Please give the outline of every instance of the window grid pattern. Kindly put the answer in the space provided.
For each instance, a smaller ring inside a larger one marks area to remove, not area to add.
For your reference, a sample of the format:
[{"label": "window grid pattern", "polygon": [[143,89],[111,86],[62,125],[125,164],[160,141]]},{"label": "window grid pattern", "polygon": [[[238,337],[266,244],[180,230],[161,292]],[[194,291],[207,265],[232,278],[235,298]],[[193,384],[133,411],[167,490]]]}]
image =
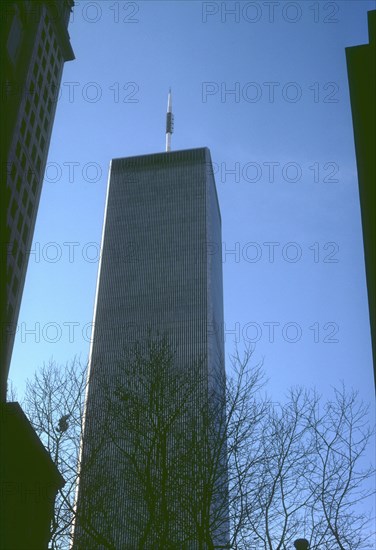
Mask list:
[{"label": "window grid pattern", "polygon": [[[100,440],[103,404],[103,379],[108,385],[119,376],[119,364],[124,350],[138,340],[142,341],[150,335],[166,334],[175,353],[177,368],[190,369],[193,376],[207,379],[207,388],[198,387],[193,407],[199,406],[200,392],[207,392],[215,374],[224,375],[222,260],[220,252],[215,259],[210,259],[207,243],[211,243],[221,250],[221,220],[212,170],[207,169],[211,162],[209,149],[204,148],[112,160],[100,270],[98,278],[97,301],[94,321],[95,329],[91,354],[90,381],[86,404],[86,420],[82,462],[90,462],[90,439]],[[139,504],[130,502],[118,468],[119,457],[115,448],[109,445],[101,456],[99,469],[116,481],[117,490],[111,492],[111,501],[106,503],[107,513],[113,514],[111,532],[116,548],[137,547],[139,529],[132,530],[132,520],[141,518],[144,513]],[[83,500],[85,508],[90,507],[90,484],[97,475],[93,474],[86,479],[83,475],[79,490],[78,507]],[[214,337],[208,336],[208,323],[214,323],[221,329]],[[96,521],[99,531],[108,529],[104,519],[99,516]],[[84,535],[76,525],[76,540]],[[193,365],[199,365],[200,372],[194,373]],[[83,543],[81,538],[78,549]]]},{"label": "window grid pattern", "polygon": [[[21,98],[11,144],[8,155],[7,179],[6,183],[8,208],[7,223],[9,238],[7,260],[8,323],[12,328],[17,322],[26,271],[40,196],[57,100],[57,94],[60,83],[64,61],[55,24],[50,19],[48,6],[41,3],[38,10],[32,13],[34,18],[37,13],[39,17],[34,33],[32,50],[23,79],[24,86],[21,92]],[[14,330],[10,330],[7,361],[9,365],[14,337]]]}]

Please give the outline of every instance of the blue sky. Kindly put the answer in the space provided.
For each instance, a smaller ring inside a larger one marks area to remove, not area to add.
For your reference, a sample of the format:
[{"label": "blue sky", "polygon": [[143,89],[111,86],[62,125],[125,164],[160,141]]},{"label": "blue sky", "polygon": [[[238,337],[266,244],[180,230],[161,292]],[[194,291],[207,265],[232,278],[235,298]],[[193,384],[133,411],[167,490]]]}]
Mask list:
[{"label": "blue sky", "polygon": [[348,387],[356,387],[367,402],[373,399],[373,375],[356,166],[344,47],[368,42],[367,11],[376,7],[372,0],[328,2],[90,2],[78,1],[69,29],[76,60],[65,65],[10,372],[21,398],[26,378],[51,357],[64,363],[78,353],[84,359],[88,355],[109,162],[113,158],[163,151],[167,92],[172,86],[175,121],[172,149],[207,146],[211,149],[223,222],[225,331],[227,354],[233,351],[235,338],[241,347],[247,339],[255,344],[254,361],[263,360],[271,393],[278,400],[292,384],[315,386],[326,395],[342,379]]}]

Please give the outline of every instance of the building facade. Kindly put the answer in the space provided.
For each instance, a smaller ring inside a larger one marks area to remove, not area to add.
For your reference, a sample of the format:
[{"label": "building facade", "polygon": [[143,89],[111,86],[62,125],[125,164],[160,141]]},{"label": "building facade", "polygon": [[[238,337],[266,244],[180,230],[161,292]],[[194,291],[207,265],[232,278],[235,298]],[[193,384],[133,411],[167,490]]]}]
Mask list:
[{"label": "building facade", "polygon": [[0,546],[9,550],[23,548],[38,550],[48,547],[54,502],[57,491],[65,482],[18,403],[6,402],[7,380],[27,267],[42,185],[64,62],[74,58],[67,29],[73,0],[2,0],[0,21],[1,27],[0,38],[1,70],[0,81],[2,114],[0,131],[1,135],[0,238],[0,434],[1,438],[0,481]]},{"label": "building facade", "polygon": [[1,248],[3,272],[1,277],[0,306],[1,320],[0,351],[1,371],[1,398],[5,400],[6,386],[28,261],[39,202],[64,63],[74,58],[67,28],[74,0],[3,1],[1,18],[3,26],[1,50],[2,56],[2,72],[1,85],[3,114],[1,131],[2,137],[1,160],[3,185],[1,191]]},{"label": "building facade", "polygon": [[376,10],[368,11],[369,44],[353,46],[346,48],[346,56],[355,146],[356,154],[363,237],[371,335],[372,343],[374,370],[374,379],[376,387],[376,218],[375,214],[376,192],[376,109],[375,105],[376,87]]},{"label": "building facade", "polygon": [[[135,490],[130,494],[131,481],[122,467],[127,446],[121,450],[124,433],[119,421],[112,415],[110,423],[118,438],[101,450],[101,444],[109,427],[103,411],[114,389],[115,381],[120,379],[129,388],[144,376],[140,370],[131,373],[123,364],[124,352],[135,344],[160,335],[166,336],[174,355],[173,367],[193,389],[189,404],[180,422],[185,449],[192,440],[191,434],[203,424],[203,405],[214,395],[222,395],[224,376],[223,300],[221,244],[221,220],[209,149],[201,148],[112,160],[110,170],[96,299],[81,462],[82,466],[77,501],[77,518],[74,541],[74,548],[101,548],[100,541],[102,536],[117,548],[138,548],[151,514],[144,504],[142,493],[143,482],[139,483],[140,499],[135,498]],[[202,515],[202,510],[192,511],[192,503],[197,501],[202,479],[197,475],[190,480],[185,510],[177,494],[170,508],[182,508],[177,513],[176,525],[170,525],[169,542],[180,548],[196,548],[197,537],[192,530],[187,534],[183,525],[193,525]],[[227,482],[223,441],[219,461],[223,467],[215,483],[218,494],[210,500],[210,514],[222,518],[216,523],[211,521],[213,539],[224,541],[227,536]],[[207,441],[191,456],[189,470],[197,473],[203,465],[198,456],[205,447],[208,457],[213,449]],[[183,397],[173,390],[175,375],[172,370],[164,385],[171,399],[177,402]],[[170,447],[171,454],[168,476],[172,475],[174,453],[177,447],[178,432],[172,432]],[[163,547],[151,537],[145,547],[156,548]],[[224,412],[223,408],[216,420],[218,435]],[[111,478],[113,483],[106,497],[105,480]],[[141,455],[135,459],[142,466],[146,458]],[[194,416],[195,428],[190,423]]]}]

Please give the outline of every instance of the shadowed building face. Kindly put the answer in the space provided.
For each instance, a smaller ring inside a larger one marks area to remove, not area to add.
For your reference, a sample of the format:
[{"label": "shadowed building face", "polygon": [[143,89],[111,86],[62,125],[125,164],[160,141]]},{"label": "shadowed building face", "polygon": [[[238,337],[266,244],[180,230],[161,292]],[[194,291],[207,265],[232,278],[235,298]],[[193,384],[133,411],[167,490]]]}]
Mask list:
[{"label": "shadowed building face", "polygon": [[2,70],[4,86],[2,98],[3,113],[1,130],[2,144],[2,165],[6,170],[6,184],[0,203],[1,222],[5,225],[1,229],[0,254],[0,362],[1,366],[0,389],[0,399],[5,401],[6,385],[29,258],[51,136],[64,62],[75,59],[67,28],[74,1],[70,0],[44,0],[39,2],[26,0],[11,0],[2,3],[2,21],[4,25],[2,48],[4,59]]}]

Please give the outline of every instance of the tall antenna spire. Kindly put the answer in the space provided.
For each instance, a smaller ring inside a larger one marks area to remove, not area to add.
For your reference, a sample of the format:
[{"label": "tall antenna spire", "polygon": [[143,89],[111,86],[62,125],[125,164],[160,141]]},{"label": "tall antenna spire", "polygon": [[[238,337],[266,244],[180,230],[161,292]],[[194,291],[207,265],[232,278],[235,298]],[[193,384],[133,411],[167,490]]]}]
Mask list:
[{"label": "tall antenna spire", "polygon": [[169,88],[167,107],[166,122],[166,152],[170,151],[171,149],[171,136],[173,132],[174,124],[174,118],[172,112],[172,99],[171,88]]}]

